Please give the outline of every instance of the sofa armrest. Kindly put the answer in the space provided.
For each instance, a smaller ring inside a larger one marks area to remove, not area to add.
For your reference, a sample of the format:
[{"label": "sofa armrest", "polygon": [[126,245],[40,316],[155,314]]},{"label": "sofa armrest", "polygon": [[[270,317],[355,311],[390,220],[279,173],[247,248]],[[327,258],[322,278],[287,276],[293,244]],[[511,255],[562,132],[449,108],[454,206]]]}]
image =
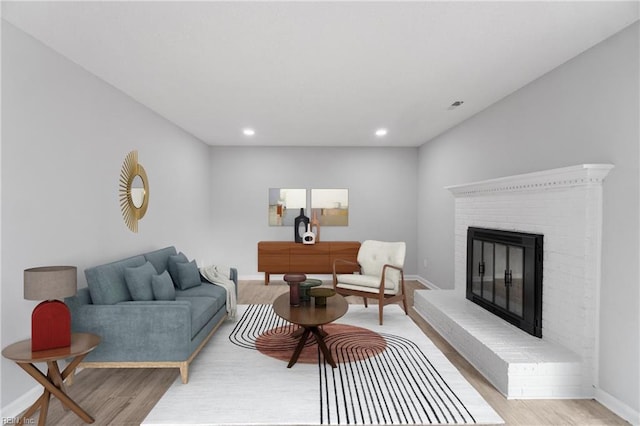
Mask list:
[{"label": "sofa armrest", "polygon": [[78,307],[83,305],[92,304],[92,301],[88,287],[83,287],[85,288],[78,289],[76,295],[69,297],[64,298],[65,303],[72,311]]},{"label": "sofa armrest", "polygon": [[189,355],[191,336],[191,304],[187,301],[150,301],[148,302],[124,302],[113,305],[97,305],[89,304],[70,306],[72,315],[72,331],[77,332],[87,332],[99,335],[102,340],[101,344],[87,356],[86,361],[174,361],[186,359]]}]

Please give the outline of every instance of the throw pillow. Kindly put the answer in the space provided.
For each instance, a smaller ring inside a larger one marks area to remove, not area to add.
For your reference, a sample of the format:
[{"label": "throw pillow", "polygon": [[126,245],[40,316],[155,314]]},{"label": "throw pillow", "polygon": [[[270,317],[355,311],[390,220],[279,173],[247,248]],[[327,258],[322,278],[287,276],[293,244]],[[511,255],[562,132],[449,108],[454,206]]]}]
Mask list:
[{"label": "throw pillow", "polygon": [[190,262],[178,263],[176,266],[178,274],[178,281],[175,283],[179,289],[184,290],[197,286],[201,284],[200,274],[197,266],[195,260]]},{"label": "throw pillow", "polygon": [[144,301],[153,300],[153,292],[151,282],[153,275],[157,274],[157,273],[153,265],[148,261],[139,267],[131,267],[125,268],[124,274],[126,283],[133,300],[136,301]]},{"label": "throw pillow", "polygon": [[168,271],[164,271],[162,274],[153,276],[151,281],[153,293],[155,300],[176,300],[176,295],[175,288],[172,280]]},{"label": "throw pillow", "polygon": [[178,280],[177,263],[187,263],[188,259],[185,254],[181,252],[175,255],[169,256],[167,263],[167,269],[174,283],[177,287]]}]

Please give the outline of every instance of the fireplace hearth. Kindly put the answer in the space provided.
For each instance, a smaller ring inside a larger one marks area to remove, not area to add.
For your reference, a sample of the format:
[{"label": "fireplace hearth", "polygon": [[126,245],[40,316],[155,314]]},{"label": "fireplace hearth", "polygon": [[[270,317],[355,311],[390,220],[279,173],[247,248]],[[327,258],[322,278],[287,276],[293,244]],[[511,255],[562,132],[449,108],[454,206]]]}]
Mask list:
[{"label": "fireplace hearth", "polygon": [[542,337],[542,287],[543,235],[485,228],[469,227],[467,231],[467,275],[466,298],[535,337]]}]

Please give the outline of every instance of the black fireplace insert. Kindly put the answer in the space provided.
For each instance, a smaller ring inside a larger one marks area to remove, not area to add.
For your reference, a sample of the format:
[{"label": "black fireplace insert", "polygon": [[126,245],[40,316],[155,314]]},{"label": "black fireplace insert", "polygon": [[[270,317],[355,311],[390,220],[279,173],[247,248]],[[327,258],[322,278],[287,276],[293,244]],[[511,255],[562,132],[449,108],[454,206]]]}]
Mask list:
[{"label": "black fireplace insert", "polygon": [[467,278],[466,297],[470,300],[528,333],[537,337],[542,337],[542,282],[543,260],[543,235],[492,229],[469,227],[467,234]]}]

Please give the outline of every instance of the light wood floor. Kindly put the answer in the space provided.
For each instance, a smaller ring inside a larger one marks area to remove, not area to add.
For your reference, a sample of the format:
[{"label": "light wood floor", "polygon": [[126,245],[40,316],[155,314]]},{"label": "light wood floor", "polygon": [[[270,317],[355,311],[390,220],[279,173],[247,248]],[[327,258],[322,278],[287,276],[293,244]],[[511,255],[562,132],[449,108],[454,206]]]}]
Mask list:
[{"label": "light wood floor", "polygon": [[[73,385],[68,388],[70,396],[94,417],[96,425],[139,425],[153,407],[179,375],[178,369],[86,369],[77,374]],[[505,421],[507,425],[619,425],[627,423],[594,400],[507,400],[498,392],[436,332],[410,307],[409,315],[424,332],[439,348]],[[289,289],[283,281],[273,281],[266,287],[262,281],[240,281],[239,286],[239,304],[268,303]],[[64,411],[59,401],[54,399],[50,405],[47,425],[84,425],[71,411]],[[417,281],[408,281],[408,305],[413,307],[413,290],[423,288]],[[377,308],[372,308],[372,321],[377,321]],[[349,297],[349,303],[361,303],[361,299],[357,300]],[[25,374],[25,380],[30,380]]]}]

